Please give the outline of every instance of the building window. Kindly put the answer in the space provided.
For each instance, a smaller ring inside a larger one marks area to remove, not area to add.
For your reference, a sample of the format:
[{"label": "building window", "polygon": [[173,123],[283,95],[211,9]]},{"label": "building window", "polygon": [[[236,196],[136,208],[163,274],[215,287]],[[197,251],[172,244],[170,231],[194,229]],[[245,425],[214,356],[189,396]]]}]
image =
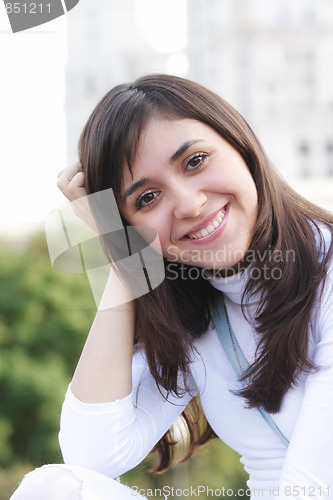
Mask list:
[{"label": "building window", "polygon": [[333,176],[333,140],[329,140],[326,144],[326,157],[327,173],[329,176]]},{"label": "building window", "polygon": [[311,174],[310,161],[310,147],[307,141],[302,141],[299,143],[299,147],[300,167],[300,174],[305,177],[309,176]]}]

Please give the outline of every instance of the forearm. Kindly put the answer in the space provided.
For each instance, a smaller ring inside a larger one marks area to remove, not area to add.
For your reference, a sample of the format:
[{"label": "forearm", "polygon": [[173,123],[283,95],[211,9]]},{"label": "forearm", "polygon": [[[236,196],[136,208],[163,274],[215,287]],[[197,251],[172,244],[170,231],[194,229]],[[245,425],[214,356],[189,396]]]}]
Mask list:
[{"label": "forearm", "polygon": [[115,272],[111,269],[99,307],[74,374],[72,382],[72,391],[79,400],[89,403],[96,403],[111,402],[117,399],[121,399],[130,394],[132,387],[132,363],[134,328],[134,303],[131,299],[131,293],[118,278]]},{"label": "forearm", "polygon": [[123,398],[129,394],[132,388],[131,369],[133,346],[134,317],[133,304],[129,303],[114,308],[110,310],[98,311],[92,326],[72,380],[72,391],[79,400],[90,403],[108,402]]}]

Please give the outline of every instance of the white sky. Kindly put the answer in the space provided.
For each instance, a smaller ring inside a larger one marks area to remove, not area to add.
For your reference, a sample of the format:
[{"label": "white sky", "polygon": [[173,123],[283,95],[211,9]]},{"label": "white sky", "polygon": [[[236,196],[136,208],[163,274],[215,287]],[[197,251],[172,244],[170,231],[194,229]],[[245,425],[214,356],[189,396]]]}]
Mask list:
[{"label": "white sky", "polygon": [[166,2],[161,2],[157,0],[136,0],[136,14],[141,29],[147,40],[156,51],[168,54],[174,52],[178,52],[185,48],[187,40],[187,27],[186,4],[186,0],[169,0]]},{"label": "white sky", "polygon": [[24,237],[38,227],[43,227],[46,215],[64,201],[56,187],[57,172],[66,165],[64,102],[64,69],[66,54],[66,15],[48,23],[24,32],[12,34],[3,2],[0,2],[0,186],[0,234],[20,236]]},{"label": "white sky", "polygon": [[[57,172],[67,164],[64,107],[64,71],[66,59],[66,15],[43,25],[18,33],[12,33],[3,2],[0,2],[0,170],[1,177],[0,188],[0,237],[25,237],[37,228],[44,228],[44,221],[47,214],[64,203],[64,199],[56,186]],[[153,0],[137,0],[137,12],[143,33],[147,36],[149,42],[157,51],[176,53],[169,62],[170,69],[176,72],[178,66],[184,67],[185,63],[180,54],[186,43],[186,0],[170,0],[165,5]],[[161,19],[161,23],[153,23],[150,16]],[[176,31],[173,12],[178,11]],[[170,29],[175,34],[170,38]]]}]

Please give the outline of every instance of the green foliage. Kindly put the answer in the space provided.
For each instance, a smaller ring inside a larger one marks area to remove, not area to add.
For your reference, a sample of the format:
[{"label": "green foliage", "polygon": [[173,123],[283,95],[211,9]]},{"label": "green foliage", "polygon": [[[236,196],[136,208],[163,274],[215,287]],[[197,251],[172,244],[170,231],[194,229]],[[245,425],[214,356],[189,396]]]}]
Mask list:
[{"label": "green foliage", "polygon": [[0,470],[0,500],[8,500],[12,494],[16,489],[23,478],[25,474],[27,474],[33,468],[31,464],[23,464],[19,463],[3,470]]},{"label": "green foliage", "polygon": [[[0,414],[0,500],[7,500],[18,484],[24,473],[45,463],[62,462],[58,442],[59,420],[63,398],[96,310],[88,282],[85,276],[66,274],[55,271],[51,266],[44,238],[39,236],[24,245],[17,246],[2,243],[0,247],[0,393],[1,397]],[[245,488],[246,477],[239,463],[239,457],[216,439],[206,445],[188,462],[175,467],[162,475],[154,475],[147,472],[152,463],[150,457],[134,470],[129,472],[122,478],[122,482],[146,489],[167,486],[181,488],[204,486],[215,489],[224,487],[234,489],[236,498],[237,488]],[[202,493],[199,498],[206,498]]]},{"label": "green foliage", "polygon": [[28,461],[36,466],[48,462],[53,462],[61,460],[57,438],[59,427],[59,417],[64,394],[95,311],[90,290],[88,284],[83,276],[58,273],[51,266],[45,242],[42,236],[34,239],[25,247],[2,245],[0,260],[0,392],[1,396],[0,419],[0,467],[7,467],[21,461]]}]

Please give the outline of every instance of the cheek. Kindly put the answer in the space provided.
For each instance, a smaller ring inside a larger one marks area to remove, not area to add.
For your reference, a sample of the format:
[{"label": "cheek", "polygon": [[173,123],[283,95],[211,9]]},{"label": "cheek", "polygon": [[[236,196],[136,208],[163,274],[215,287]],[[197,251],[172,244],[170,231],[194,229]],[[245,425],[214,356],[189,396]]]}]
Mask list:
[{"label": "cheek", "polygon": [[164,254],[160,239],[158,234],[154,228],[143,226],[127,226],[127,232],[126,241],[129,246],[131,255],[143,252],[141,257],[146,258],[153,259],[151,262],[156,258],[161,258]]},{"label": "cheek", "polygon": [[248,229],[249,235],[250,239],[251,239],[254,233],[258,216],[258,197],[257,192],[255,187],[252,187],[247,200],[247,209]]},{"label": "cheek", "polygon": [[155,228],[158,238],[157,238],[159,246],[160,252],[163,256],[164,257],[170,259],[175,260],[175,252],[177,248],[178,247],[174,246],[170,238],[170,233],[167,229],[166,227],[158,227],[160,228]]},{"label": "cheek", "polygon": [[160,218],[156,217],[148,217],[146,213],[144,216],[127,216],[126,220],[130,225],[127,229],[131,232],[131,226],[137,231],[146,243],[146,247],[148,245],[160,254],[165,255],[171,245],[170,240],[170,233],[166,223],[160,223]]},{"label": "cheek", "polygon": [[254,223],[257,219],[258,213],[258,194],[256,188],[256,187],[253,182],[252,188],[252,192],[251,201],[252,210],[254,221]]},{"label": "cheek", "polygon": [[248,211],[252,215],[257,213],[258,205],[258,196],[256,187],[252,177],[248,171],[246,174],[239,178],[239,182],[243,186],[240,192],[240,199],[243,200],[245,207]]}]

